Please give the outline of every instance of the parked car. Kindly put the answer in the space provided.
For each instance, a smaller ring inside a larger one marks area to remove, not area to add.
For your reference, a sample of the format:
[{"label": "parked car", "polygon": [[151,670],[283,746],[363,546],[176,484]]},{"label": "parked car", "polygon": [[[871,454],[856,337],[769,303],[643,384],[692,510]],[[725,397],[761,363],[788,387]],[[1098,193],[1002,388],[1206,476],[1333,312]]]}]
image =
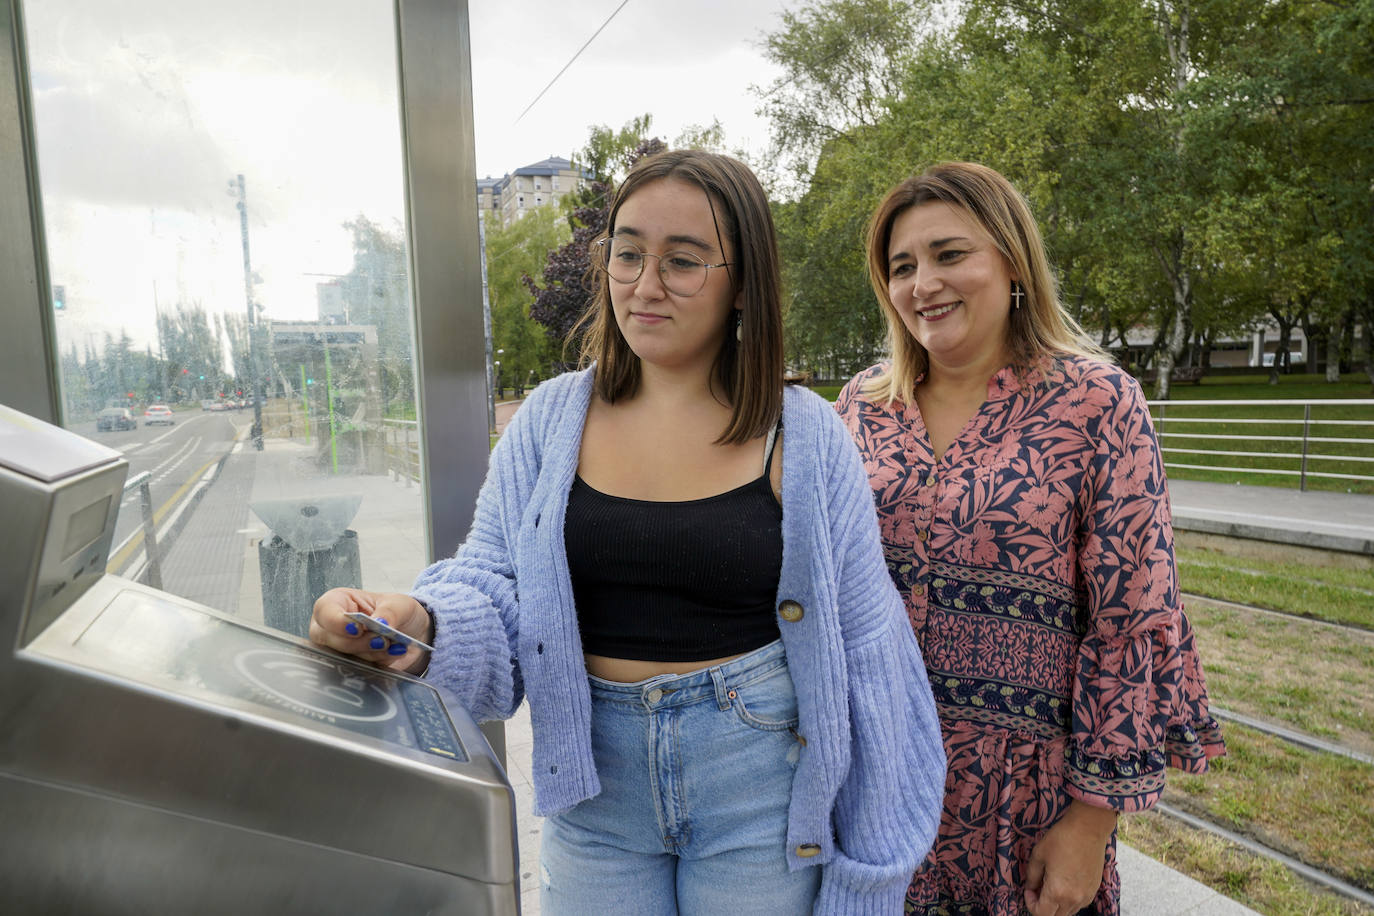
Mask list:
[{"label": "parked car", "polygon": [[101,410],[97,416],[96,423],[97,431],[124,430],[137,429],[137,420],[133,414],[128,408],[110,407]]},{"label": "parked car", "polygon": [[144,412],[144,425],[150,425],[161,424],[170,425],[174,425],[175,419],[170,408],[164,405],[158,405],[154,404],[147,407]]}]

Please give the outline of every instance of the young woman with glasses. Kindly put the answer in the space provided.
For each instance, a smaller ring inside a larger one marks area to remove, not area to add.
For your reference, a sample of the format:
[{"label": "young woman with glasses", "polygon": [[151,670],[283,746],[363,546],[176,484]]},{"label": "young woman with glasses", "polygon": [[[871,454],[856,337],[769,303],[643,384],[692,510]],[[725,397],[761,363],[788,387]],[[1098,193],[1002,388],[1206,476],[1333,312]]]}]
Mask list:
[{"label": "young woman with glasses", "polygon": [[[753,173],[730,157],[682,150],[641,160],[616,192],[606,234],[593,248],[596,298],[585,320],[584,369],[546,382],[526,400],[495,447],[470,534],[455,556],[422,572],[410,596],[334,590],[317,601],[310,631],[316,642],[442,682],[480,719],[507,718],[527,696],[531,714],[536,813],[546,815],[540,867],[544,916],[576,914],[897,914],[910,873],[934,841],[945,762],[919,650],[886,570],[866,478],[852,441],[827,403],[804,389],[784,388],[778,258],[768,203]],[[433,658],[351,632],[343,613],[363,609],[434,645]]]}]

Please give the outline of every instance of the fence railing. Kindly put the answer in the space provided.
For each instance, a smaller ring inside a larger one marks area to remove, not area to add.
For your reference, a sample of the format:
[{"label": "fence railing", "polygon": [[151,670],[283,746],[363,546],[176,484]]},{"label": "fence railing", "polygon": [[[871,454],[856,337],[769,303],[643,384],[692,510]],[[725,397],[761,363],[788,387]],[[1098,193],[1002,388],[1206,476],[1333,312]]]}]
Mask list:
[{"label": "fence railing", "polygon": [[420,440],[417,421],[409,420],[385,419],[383,423],[387,471],[397,480],[405,479],[407,487],[420,480]]},{"label": "fence railing", "polygon": [[1374,484],[1374,399],[1334,399],[1300,400],[1276,399],[1272,400],[1177,400],[1148,402],[1161,443],[1166,469],[1192,472],[1184,476],[1236,475],[1296,477],[1299,489],[1305,490],[1312,480],[1343,480]]},{"label": "fence railing", "polygon": [[140,498],[146,563],[143,569],[142,581],[154,588],[160,589],[162,585],[160,570],[160,558],[150,490],[151,473],[146,470],[135,475],[126,482],[123,489],[125,493],[136,488],[140,491]]}]

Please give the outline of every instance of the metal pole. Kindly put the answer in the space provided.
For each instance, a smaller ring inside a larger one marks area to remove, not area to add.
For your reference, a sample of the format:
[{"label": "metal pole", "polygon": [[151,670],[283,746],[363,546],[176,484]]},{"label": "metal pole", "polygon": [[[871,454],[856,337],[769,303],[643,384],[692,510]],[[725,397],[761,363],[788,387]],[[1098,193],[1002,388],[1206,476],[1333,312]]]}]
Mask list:
[{"label": "metal pole", "polygon": [[146,557],[146,584],[156,589],[162,589],[159,552],[157,543],[150,487],[151,474],[143,471],[139,484]]},{"label": "metal pole", "polygon": [[248,321],[250,388],[253,398],[254,422],[250,432],[255,449],[263,450],[262,403],[264,394],[259,366],[259,343],[258,324],[254,302],[246,203],[246,189],[244,175],[240,173],[230,182],[231,192],[236,191],[238,198],[236,206],[240,214],[244,272],[245,293]]},{"label": "metal pole", "polygon": [[1309,444],[1308,439],[1311,416],[1311,404],[1307,402],[1304,406],[1304,414],[1302,448],[1302,453],[1300,473],[1300,491],[1305,491],[1308,451]]},{"label": "metal pole", "polygon": [[301,377],[301,388],[304,416],[305,432],[306,444],[309,445],[311,441],[310,418],[309,414],[308,385],[305,366],[300,363]]},{"label": "metal pole", "polygon": [[488,395],[487,402],[488,424],[489,434],[494,434],[496,429],[495,412],[495,396],[492,361],[493,357],[493,339],[489,296],[485,238],[485,213],[478,212],[478,229],[482,291],[482,304],[485,350],[485,364]]},{"label": "metal pole", "polygon": [[332,370],[328,342],[326,337],[324,348],[324,355],[326,374],[325,378],[328,424],[329,428],[331,463],[332,473],[337,475],[338,469],[336,430],[335,412],[333,403]]}]

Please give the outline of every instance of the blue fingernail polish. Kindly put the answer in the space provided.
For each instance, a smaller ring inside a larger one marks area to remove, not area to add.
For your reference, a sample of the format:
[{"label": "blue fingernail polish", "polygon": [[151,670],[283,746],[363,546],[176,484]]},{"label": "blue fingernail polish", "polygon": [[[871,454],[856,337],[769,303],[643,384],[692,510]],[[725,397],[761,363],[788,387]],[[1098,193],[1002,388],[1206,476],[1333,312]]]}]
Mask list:
[{"label": "blue fingernail polish", "polygon": [[394,643],[389,646],[388,650],[389,654],[398,656],[406,653],[407,649],[405,645],[398,643]]},{"label": "blue fingernail polish", "polygon": [[378,620],[381,624],[389,624],[389,621],[385,618],[379,617]]},{"label": "blue fingernail polish", "polygon": [[371,649],[382,649],[385,645],[385,640],[379,636],[375,636],[370,642]]},{"label": "blue fingernail polish", "polygon": [[359,631],[358,625],[352,622],[348,622],[346,625],[346,631],[351,635],[358,635]]}]

